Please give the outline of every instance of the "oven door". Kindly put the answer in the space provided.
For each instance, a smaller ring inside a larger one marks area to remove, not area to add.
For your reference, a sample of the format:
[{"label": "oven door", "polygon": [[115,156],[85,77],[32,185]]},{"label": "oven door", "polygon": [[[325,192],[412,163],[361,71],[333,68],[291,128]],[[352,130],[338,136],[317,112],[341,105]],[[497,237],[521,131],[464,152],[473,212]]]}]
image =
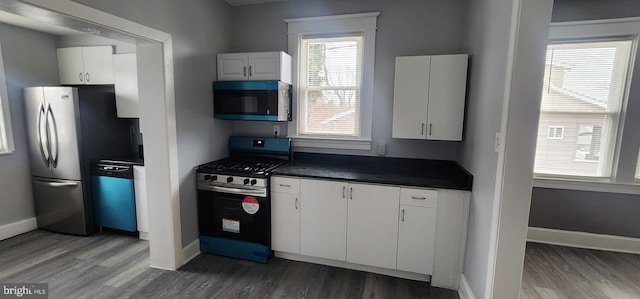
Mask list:
[{"label": "oven door", "polygon": [[198,210],[200,235],[205,236],[230,239],[255,243],[270,246],[270,202],[267,196],[263,197],[259,196],[202,190],[198,190]]}]

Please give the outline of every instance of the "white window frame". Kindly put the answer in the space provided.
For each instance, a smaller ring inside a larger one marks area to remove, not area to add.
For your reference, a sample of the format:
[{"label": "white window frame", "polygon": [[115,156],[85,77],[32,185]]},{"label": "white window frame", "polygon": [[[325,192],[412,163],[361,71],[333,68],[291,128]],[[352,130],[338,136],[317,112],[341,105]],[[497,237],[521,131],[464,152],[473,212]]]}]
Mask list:
[{"label": "white window frame", "polygon": [[[564,22],[551,23],[549,34],[549,40],[576,40],[580,39],[591,40],[623,36],[633,36],[633,42],[631,53],[631,62],[628,68],[628,83],[625,88],[617,134],[618,137],[614,145],[613,162],[610,178],[599,178],[534,174],[533,187],[603,192],[629,194],[640,194],[640,180],[635,180],[635,172],[627,170],[621,171],[620,165],[624,163],[631,163],[631,161],[621,161],[620,157],[622,140],[621,136],[625,125],[625,112],[631,86],[633,82],[631,76],[634,71],[634,65],[638,63],[638,45],[640,41],[640,17],[627,18]],[[640,84],[640,78],[635,78],[635,85]],[[636,164],[632,164],[634,171]]]},{"label": "white window frame", "polygon": [[[293,146],[299,147],[345,149],[356,150],[371,150],[372,123],[374,79],[375,45],[378,12],[328,16],[288,19],[283,20],[288,24],[288,50],[292,58],[292,78],[294,89],[293,111],[294,115],[293,120],[288,125],[288,137],[293,138]],[[360,103],[360,135],[356,137],[347,136],[343,137],[303,136],[299,135],[299,118],[300,114],[298,102],[299,97],[300,57],[303,37],[316,35],[337,36],[358,33],[362,35],[363,41],[362,73]]]},{"label": "white window frame", "polygon": [[10,114],[9,100],[7,91],[5,69],[4,65],[1,44],[0,46],[0,117],[0,154],[8,154],[13,153],[15,149],[14,145],[12,125]]},{"label": "white window frame", "polygon": [[[557,126],[549,125],[547,129],[547,139],[554,140],[562,140],[564,136],[564,126]],[[558,135],[558,131],[560,132],[560,136],[556,136]],[[553,130],[553,136],[550,134]]]}]

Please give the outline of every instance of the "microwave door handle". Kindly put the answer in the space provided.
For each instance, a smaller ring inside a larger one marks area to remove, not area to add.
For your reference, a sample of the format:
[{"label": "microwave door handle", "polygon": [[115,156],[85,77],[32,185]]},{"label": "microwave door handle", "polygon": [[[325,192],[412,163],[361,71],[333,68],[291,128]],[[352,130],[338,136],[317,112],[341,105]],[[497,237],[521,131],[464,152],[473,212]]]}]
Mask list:
[{"label": "microwave door handle", "polygon": [[[47,168],[48,166],[49,168],[49,153],[46,147],[47,140],[43,139],[42,124],[42,118],[45,117],[46,119],[46,115],[45,111],[44,106],[41,102],[38,110],[37,127],[37,136],[38,144],[41,155],[42,158]],[[45,128],[45,134],[47,131],[46,126]]]}]

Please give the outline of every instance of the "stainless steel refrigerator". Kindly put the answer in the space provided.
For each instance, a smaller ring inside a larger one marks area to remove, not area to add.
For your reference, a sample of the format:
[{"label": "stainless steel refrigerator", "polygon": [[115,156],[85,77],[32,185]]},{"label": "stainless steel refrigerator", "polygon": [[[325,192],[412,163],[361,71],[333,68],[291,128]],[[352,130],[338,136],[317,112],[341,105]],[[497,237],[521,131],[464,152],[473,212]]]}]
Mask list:
[{"label": "stainless steel refrigerator", "polygon": [[80,235],[87,235],[94,232],[93,211],[90,188],[89,163],[93,160],[132,152],[132,120],[116,118],[114,85],[70,87],[30,87],[24,89],[25,112],[36,215],[39,228],[57,232]]}]

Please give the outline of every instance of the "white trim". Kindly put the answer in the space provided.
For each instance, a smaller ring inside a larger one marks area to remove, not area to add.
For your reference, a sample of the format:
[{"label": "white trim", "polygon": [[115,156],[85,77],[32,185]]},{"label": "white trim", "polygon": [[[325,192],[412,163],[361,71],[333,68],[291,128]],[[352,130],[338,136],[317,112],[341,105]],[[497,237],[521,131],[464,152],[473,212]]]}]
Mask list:
[{"label": "white trim", "polygon": [[184,263],[185,264],[192,260],[196,257],[201,253],[200,249],[200,245],[199,238],[198,238],[186,246],[182,249],[183,253],[183,257]]},{"label": "white trim", "polygon": [[361,32],[363,36],[362,70],[360,104],[360,136],[347,140],[357,143],[363,140],[369,141],[368,145],[357,145],[346,143],[341,144],[335,141],[304,142],[306,147],[334,148],[343,149],[362,149],[371,150],[370,140],[372,135],[372,126],[374,94],[374,73],[376,42],[377,18],[379,12],[338,15],[290,19],[284,19],[288,26],[288,51],[292,58],[292,81],[295,90],[292,110],[295,111],[296,117],[288,123],[288,132],[294,138],[299,138],[298,133],[299,124],[298,119],[300,106],[298,105],[299,93],[300,48],[303,35],[352,33]]},{"label": "white trim", "polygon": [[294,137],[289,137],[292,138],[292,147],[322,148],[341,149],[356,150],[371,150],[371,140],[353,140],[331,139],[314,138]]},{"label": "white trim", "polygon": [[464,273],[462,273],[460,277],[460,286],[458,290],[458,294],[460,298],[461,299],[475,299],[475,297],[471,288],[468,282]]},{"label": "white trim", "polygon": [[144,240],[148,241],[149,239],[149,234],[148,232],[140,231],[139,232],[139,238],[140,240]]},{"label": "white trim", "polygon": [[565,179],[539,178],[535,178],[533,182],[533,187],[540,188],[560,189],[569,190],[603,192],[610,193],[627,194],[640,195],[640,184],[627,184],[607,182],[571,180]]},{"label": "white trim", "polygon": [[630,18],[623,18],[605,19],[567,22],[557,22],[551,23],[550,27],[549,38],[553,39],[574,38],[604,36],[619,35],[634,35],[638,34],[638,26],[640,26],[640,17],[632,17]]},{"label": "white trim", "polygon": [[374,273],[396,277],[419,281],[429,282],[431,278],[430,275],[409,272],[392,269],[388,269],[358,264],[348,263],[350,262],[315,257],[292,253],[274,251],[274,256],[285,259],[317,264],[343,268]]},{"label": "white trim", "polygon": [[33,217],[16,222],[7,224],[0,226],[0,240],[4,240],[24,233],[37,229],[37,221],[35,217]]},{"label": "white trim", "polygon": [[2,113],[2,119],[0,119],[3,123],[0,123],[0,129],[4,128],[4,132],[0,132],[0,138],[5,139],[0,144],[5,143],[5,148],[0,147],[0,154],[9,154],[15,152],[12,124],[10,113],[10,108],[9,101],[6,84],[6,77],[5,70],[2,53],[2,49],[0,45],[0,113]]},{"label": "white trim", "polygon": [[527,241],[541,243],[581,248],[618,252],[640,254],[640,239],[620,236],[571,231],[552,229],[533,227],[529,227],[527,234]]}]

